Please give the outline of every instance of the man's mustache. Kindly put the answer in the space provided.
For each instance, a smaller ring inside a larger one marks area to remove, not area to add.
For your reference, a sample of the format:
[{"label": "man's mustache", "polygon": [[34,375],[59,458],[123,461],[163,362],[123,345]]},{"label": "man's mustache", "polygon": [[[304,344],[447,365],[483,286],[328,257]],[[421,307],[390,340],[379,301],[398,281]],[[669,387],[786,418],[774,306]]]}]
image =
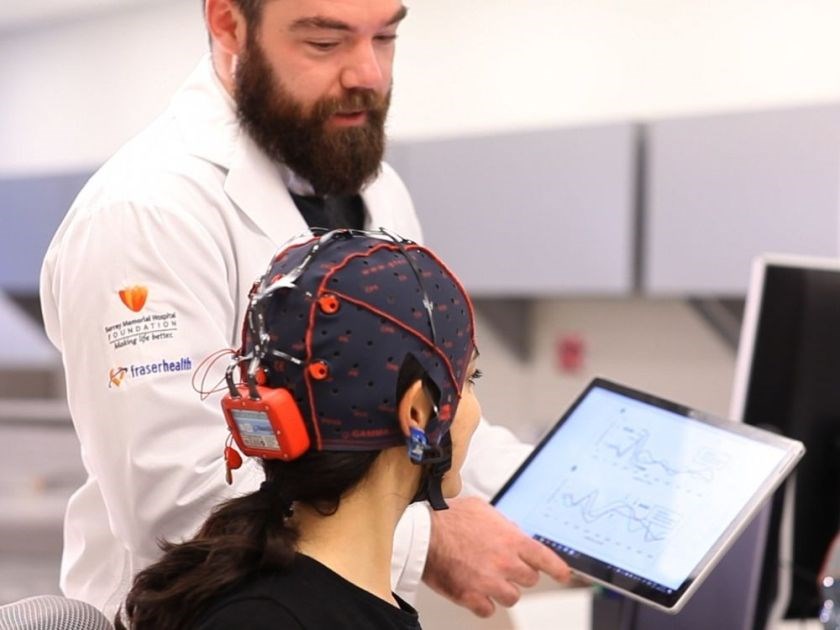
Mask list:
[{"label": "man's mustache", "polygon": [[338,98],[325,99],[319,102],[313,114],[315,118],[324,120],[335,114],[355,113],[365,111],[383,112],[387,110],[388,104],[388,96],[383,96],[371,90],[355,89]]}]

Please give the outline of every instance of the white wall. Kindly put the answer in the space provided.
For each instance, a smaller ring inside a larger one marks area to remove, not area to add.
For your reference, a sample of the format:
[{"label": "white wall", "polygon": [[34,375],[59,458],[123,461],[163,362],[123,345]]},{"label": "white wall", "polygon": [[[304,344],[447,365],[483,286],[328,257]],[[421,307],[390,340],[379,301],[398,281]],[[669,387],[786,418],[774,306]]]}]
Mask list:
[{"label": "white wall", "polygon": [[[528,361],[515,357],[479,310],[477,316],[477,340],[481,353],[480,368],[484,374],[477,389],[485,415],[496,423],[507,425],[526,441],[534,441],[552,425],[594,377],[603,377],[727,418],[735,366],[735,353],[701,317],[685,303],[678,300],[633,299],[545,299],[535,303],[533,317],[528,323],[532,354]],[[557,349],[560,338],[574,335],[583,341],[583,362],[578,371],[564,371],[559,367]]]},{"label": "white wall", "polygon": [[198,1],[177,0],[164,5],[156,4],[19,32],[0,39],[0,174],[25,174],[85,168],[98,164],[163,109],[169,97],[192,67],[205,48]]},{"label": "white wall", "polygon": [[[840,100],[840,3],[835,0],[512,0],[416,0],[401,32],[391,132],[397,138],[437,137],[593,121]],[[0,175],[92,166],[103,159],[159,111],[205,47],[197,0],[168,0],[50,25],[0,35]]]}]

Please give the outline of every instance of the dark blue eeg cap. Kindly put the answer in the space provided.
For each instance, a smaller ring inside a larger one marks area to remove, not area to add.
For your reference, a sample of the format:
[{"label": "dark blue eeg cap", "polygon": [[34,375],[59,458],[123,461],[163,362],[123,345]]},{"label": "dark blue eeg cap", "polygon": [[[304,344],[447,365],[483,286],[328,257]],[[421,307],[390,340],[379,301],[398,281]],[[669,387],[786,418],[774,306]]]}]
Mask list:
[{"label": "dark blue eeg cap", "polygon": [[473,309],[469,298],[457,278],[429,249],[386,232],[338,230],[302,239],[280,250],[254,291],[245,321],[241,358],[258,357],[265,387],[289,389],[298,404],[315,450],[350,451],[378,450],[406,443],[396,419],[398,373],[408,354],[413,355],[440,392],[437,415],[425,429],[430,445],[440,445],[455,414],[475,346]]}]

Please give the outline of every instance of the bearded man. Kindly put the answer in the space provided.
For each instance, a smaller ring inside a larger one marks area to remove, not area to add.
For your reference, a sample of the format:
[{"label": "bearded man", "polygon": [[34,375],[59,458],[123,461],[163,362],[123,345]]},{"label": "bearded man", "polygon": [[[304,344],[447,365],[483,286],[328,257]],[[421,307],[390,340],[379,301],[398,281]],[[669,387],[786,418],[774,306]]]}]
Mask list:
[{"label": "bearded man", "polygon": [[[113,614],[137,572],[160,557],[159,540],[180,540],[191,534],[213,506],[234,493],[254,491],[263,477],[254,461],[237,471],[229,488],[221,455],[227,432],[216,396],[200,396],[191,384],[206,356],[240,344],[238,325],[246,309],[249,288],[279,245],[309,227],[385,227],[412,240],[421,240],[420,227],[407,191],[395,172],[382,161],[397,30],[407,11],[398,0],[203,0],[211,49],[159,119],[114,155],[83,188],[50,245],[42,270],[41,297],[47,334],[63,354],[69,403],[88,478],[67,505],[61,578],[63,592]],[[431,514],[424,505],[414,504],[396,530],[393,574],[396,591],[409,600],[421,580],[480,615],[492,614],[495,602],[510,606],[544,572],[564,580],[569,570],[557,556],[520,532],[480,499],[465,498],[450,501],[450,510]],[[469,489],[487,498],[530,451],[503,429],[482,422],[463,476]]]}]

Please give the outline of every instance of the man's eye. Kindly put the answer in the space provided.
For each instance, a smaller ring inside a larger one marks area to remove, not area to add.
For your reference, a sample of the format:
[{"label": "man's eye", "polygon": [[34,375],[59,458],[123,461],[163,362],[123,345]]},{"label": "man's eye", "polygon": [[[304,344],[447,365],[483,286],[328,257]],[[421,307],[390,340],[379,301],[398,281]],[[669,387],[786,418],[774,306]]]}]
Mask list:
[{"label": "man's eye", "polygon": [[338,42],[332,41],[307,41],[306,44],[316,50],[321,51],[328,51],[333,49],[338,46]]},{"label": "man's eye", "polygon": [[381,43],[388,44],[394,43],[397,38],[397,34],[386,34],[380,35],[375,37],[375,40]]}]

